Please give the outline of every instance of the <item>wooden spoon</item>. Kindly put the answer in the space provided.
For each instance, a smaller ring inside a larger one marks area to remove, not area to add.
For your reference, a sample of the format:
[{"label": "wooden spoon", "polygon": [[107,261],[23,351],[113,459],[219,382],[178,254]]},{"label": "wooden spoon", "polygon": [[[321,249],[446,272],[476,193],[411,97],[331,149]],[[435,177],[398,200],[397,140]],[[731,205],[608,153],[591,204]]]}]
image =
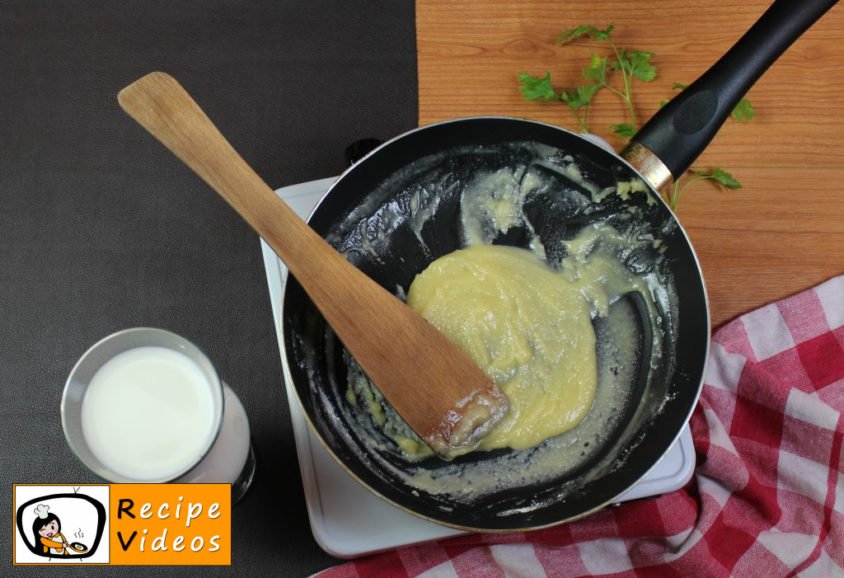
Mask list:
[{"label": "wooden spoon", "polygon": [[406,422],[440,455],[447,458],[471,450],[483,435],[504,416],[510,407],[507,399],[474,362],[427,321],[348,262],[277,197],[271,188],[247,165],[179,83],[166,73],[152,72],[120,91],[118,98],[121,107],[222,196],[278,254],[375,385]]}]

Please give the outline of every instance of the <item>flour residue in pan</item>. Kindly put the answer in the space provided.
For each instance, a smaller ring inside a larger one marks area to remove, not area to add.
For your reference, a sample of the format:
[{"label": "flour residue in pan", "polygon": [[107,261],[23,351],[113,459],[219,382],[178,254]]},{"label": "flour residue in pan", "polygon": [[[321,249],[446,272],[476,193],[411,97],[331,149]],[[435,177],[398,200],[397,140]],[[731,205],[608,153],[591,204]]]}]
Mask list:
[{"label": "flour residue in pan", "polygon": [[[674,369],[665,365],[675,321],[666,315],[674,295],[662,264],[661,231],[648,228],[637,213],[650,207],[647,186],[601,174],[592,180],[589,169],[561,150],[535,143],[517,143],[501,147],[479,147],[424,160],[392,179],[328,237],[330,241],[369,274],[392,288],[403,298],[414,276],[431,261],[459,248],[476,245],[507,244],[525,248],[577,285],[590,309],[596,336],[597,385],[591,409],[576,427],[529,449],[486,452],[447,464],[429,456],[430,452],[386,403],[345,350],[342,358],[347,368],[338,419],[370,448],[368,459],[418,491],[441,497],[443,510],[450,502],[471,503],[508,490],[560,480],[559,488],[537,495],[536,508],[549,500],[556,500],[582,483],[581,474],[595,475],[622,464],[614,447],[626,445],[634,433],[625,426],[637,415],[638,399],[649,385]],[[630,193],[644,192],[639,203],[629,204]]]}]

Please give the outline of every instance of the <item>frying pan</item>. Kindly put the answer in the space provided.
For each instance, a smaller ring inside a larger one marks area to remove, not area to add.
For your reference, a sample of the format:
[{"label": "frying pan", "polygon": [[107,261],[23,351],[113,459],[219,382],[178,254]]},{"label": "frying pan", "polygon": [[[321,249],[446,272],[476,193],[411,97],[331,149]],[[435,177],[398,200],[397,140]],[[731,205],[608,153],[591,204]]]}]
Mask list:
[{"label": "frying pan", "polygon": [[80,542],[72,542],[67,546],[76,552],[83,553],[88,551],[88,547],[84,544]]},{"label": "frying pan", "polygon": [[[457,119],[410,131],[376,148],[338,178],[311,214],[309,224],[377,282],[400,295],[431,261],[463,246],[460,218],[461,193],[480,176],[505,170],[538,173],[542,185],[526,197],[523,223],[492,242],[525,247],[534,233],[541,239],[552,265],[565,255],[565,242],[593,223],[611,224],[631,243],[618,257],[629,271],[647,278],[657,315],[649,316],[641,295],[623,295],[612,307],[634,318],[635,333],[625,398],[611,412],[596,402],[586,419],[612,413],[597,436],[578,436],[578,428],[534,449],[475,452],[448,463],[435,458],[412,462],[404,459],[393,443],[362,409],[347,400],[351,360],[294,278],[287,281],[281,309],[285,378],[293,383],[305,414],[323,444],[346,471],[374,493],[413,514],[444,525],[478,531],[502,531],[543,527],[580,517],[611,503],[640,480],[670,447],[687,422],[700,394],[709,344],[710,327],[706,293],[698,262],[686,234],[656,192],[683,174],[716,133],[741,97],[778,56],[836,2],[777,0],[725,56],[693,84],[676,97],[637,133],[621,158],[579,134],[547,124],[503,117]],[[644,178],[643,194],[595,196],[594,190],[614,192]],[[597,318],[594,326],[599,338],[608,331]],[[604,362],[611,353],[598,351]]]}]

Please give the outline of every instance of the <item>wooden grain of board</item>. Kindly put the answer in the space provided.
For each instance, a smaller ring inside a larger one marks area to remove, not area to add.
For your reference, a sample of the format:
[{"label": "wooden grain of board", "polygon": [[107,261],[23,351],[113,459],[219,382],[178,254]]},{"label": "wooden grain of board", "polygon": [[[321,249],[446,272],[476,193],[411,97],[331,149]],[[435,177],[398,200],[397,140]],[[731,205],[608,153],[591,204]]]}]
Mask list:
[{"label": "wooden grain of board", "polygon": [[[741,181],[744,189],[724,192],[705,184],[694,185],[683,198],[678,213],[699,256],[707,285],[714,328],[742,313],[817,284],[844,271],[844,150],[839,142],[844,127],[844,7],[835,7],[785,53],[748,94],[758,114],[751,123],[728,122],[695,166],[702,168],[721,166]],[[420,125],[460,116],[509,115],[540,120],[575,129],[574,116],[560,103],[526,103],[517,90],[519,71],[540,75],[549,70],[557,87],[570,87],[580,82],[580,73],[593,51],[605,51],[606,47],[588,42],[558,47],[554,42],[560,31],[580,24],[615,25],[614,37],[620,46],[653,51],[659,77],[650,84],[637,83],[634,99],[640,120],[650,118],[661,101],[670,98],[672,82],[689,83],[715,62],[770,4],[759,0],[701,0],[694,3],[640,0],[579,2],[548,0],[416,0]],[[591,131],[608,137],[608,125],[623,120],[624,108],[609,94],[603,94],[592,110]],[[618,149],[620,140],[608,138]]]}]

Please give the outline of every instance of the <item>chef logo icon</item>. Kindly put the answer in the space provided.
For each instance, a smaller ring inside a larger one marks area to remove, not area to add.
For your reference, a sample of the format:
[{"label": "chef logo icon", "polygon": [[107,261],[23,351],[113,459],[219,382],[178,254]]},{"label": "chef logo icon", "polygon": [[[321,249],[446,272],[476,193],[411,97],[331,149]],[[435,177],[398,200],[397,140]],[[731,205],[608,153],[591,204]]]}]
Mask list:
[{"label": "chef logo icon", "polygon": [[76,564],[108,563],[108,540],[103,541],[107,523],[108,486],[46,486],[16,485],[14,489],[15,495],[15,535],[14,564]]}]

